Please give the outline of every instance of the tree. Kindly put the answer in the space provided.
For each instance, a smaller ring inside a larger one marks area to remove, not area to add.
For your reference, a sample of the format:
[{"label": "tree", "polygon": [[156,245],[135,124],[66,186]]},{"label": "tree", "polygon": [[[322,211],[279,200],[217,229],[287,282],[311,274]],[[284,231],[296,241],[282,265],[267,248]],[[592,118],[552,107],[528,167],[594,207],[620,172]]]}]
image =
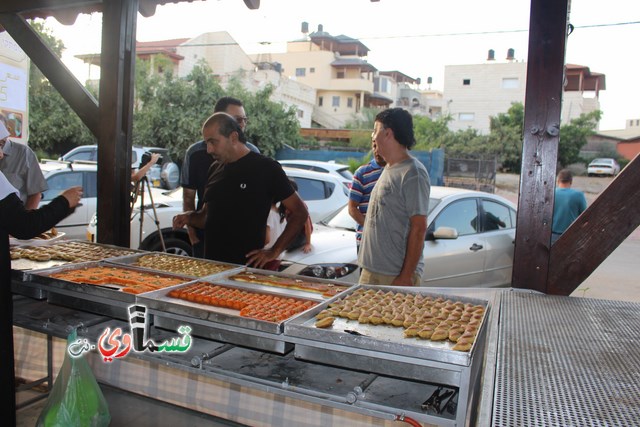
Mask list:
[{"label": "tree", "polygon": [[416,145],[415,149],[427,151],[436,148],[450,148],[450,138],[453,133],[448,129],[447,125],[451,120],[451,116],[446,116],[433,120],[431,118],[423,116],[414,116],[413,118],[415,139],[416,139]]},{"label": "tree", "polygon": [[258,147],[264,155],[274,156],[276,151],[286,144],[297,148],[302,140],[299,131],[300,127],[296,115],[295,106],[288,107],[282,103],[277,103],[270,100],[274,87],[270,84],[255,93],[250,93],[241,84],[239,76],[231,78],[227,90],[227,94],[241,99],[250,118],[246,129],[247,138]]},{"label": "tree", "polygon": [[578,118],[571,120],[569,124],[560,126],[560,136],[558,150],[558,162],[562,167],[581,161],[579,153],[581,149],[587,142],[587,137],[594,134],[596,126],[602,115],[600,109],[586,114],[581,114]]},{"label": "tree", "polygon": [[[96,140],[89,130],[37,67],[32,63],[30,69],[29,96],[29,144],[34,150],[47,153],[49,157],[57,157],[63,154],[75,146],[86,144],[95,144]],[[51,30],[45,27],[44,23],[32,20],[31,24],[34,29],[59,58],[64,49],[64,45],[61,40],[57,39],[52,35]]]},{"label": "tree", "polygon": [[148,64],[141,60],[136,67],[136,87],[133,129],[133,145],[166,147],[175,159],[182,159],[188,146],[201,139],[201,127],[206,118],[212,114],[215,102],[225,93],[204,61],[197,64],[186,78],[176,78],[168,71],[161,75],[150,73]]}]

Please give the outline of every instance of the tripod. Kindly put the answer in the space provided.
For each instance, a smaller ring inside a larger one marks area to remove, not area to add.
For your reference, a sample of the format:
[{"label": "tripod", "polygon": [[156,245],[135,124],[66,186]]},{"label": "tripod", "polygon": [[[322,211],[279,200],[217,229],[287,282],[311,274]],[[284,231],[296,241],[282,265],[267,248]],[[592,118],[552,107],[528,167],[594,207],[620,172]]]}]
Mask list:
[{"label": "tripod", "polygon": [[140,197],[140,215],[139,220],[140,224],[139,231],[139,242],[138,246],[140,246],[142,240],[145,211],[145,204],[144,200],[145,188],[147,189],[153,212],[154,222],[156,226],[161,244],[162,251],[166,253],[166,248],[157,213],[151,190],[151,187],[146,176],[145,176],[137,182],[134,189],[133,188],[132,196],[130,216],[132,216],[134,207],[139,197]]}]

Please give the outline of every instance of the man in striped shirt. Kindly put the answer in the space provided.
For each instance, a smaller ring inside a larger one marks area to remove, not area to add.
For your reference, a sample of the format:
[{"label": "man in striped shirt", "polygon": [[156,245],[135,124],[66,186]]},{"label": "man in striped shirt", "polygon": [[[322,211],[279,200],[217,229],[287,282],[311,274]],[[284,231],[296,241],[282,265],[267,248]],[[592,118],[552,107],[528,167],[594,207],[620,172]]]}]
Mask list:
[{"label": "man in striped shirt", "polygon": [[359,251],[365,217],[368,207],[370,195],[386,163],[384,159],[377,153],[377,147],[373,143],[373,157],[370,162],[359,167],[356,171],[354,175],[349,198],[348,207],[349,213],[357,223],[356,238],[357,250]]}]

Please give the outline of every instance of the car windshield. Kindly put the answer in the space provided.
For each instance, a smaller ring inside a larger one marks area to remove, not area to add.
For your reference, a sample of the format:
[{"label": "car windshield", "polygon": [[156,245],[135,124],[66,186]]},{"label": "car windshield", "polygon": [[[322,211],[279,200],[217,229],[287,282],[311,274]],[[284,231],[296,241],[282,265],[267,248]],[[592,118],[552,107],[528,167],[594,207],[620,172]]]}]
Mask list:
[{"label": "car windshield", "polygon": [[[350,230],[355,232],[356,226],[356,222],[350,215],[348,211],[348,204],[335,212],[326,217],[324,220],[320,221],[320,224],[333,228]],[[429,200],[429,205],[428,214],[430,214],[433,210],[441,201],[441,199],[431,198]]]},{"label": "car windshield", "polygon": [[596,159],[591,162],[591,165],[600,164],[609,165],[613,164],[613,163],[612,159],[609,159],[604,158],[600,159]]},{"label": "car windshield", "polygon": [[351,181],[353,179],[353,175],[351,172],[348,168],[349,167],[345,167],[345,168],[337,170],[338,173],[343,177]]}]

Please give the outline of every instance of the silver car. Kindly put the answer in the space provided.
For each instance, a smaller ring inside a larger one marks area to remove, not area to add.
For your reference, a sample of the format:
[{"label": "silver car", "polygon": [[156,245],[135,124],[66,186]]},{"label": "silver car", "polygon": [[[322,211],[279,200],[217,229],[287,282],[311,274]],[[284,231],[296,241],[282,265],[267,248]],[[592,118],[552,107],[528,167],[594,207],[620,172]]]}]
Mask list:
[{"label": "silver car", "polygon": [[[508,285],[511,281],[514,247],[516,216],[516,206],[505,198],[492,194],[455,188],[434,186],[431,190],[428,219],[429,225],[424,249],[425,265],[422,286],[437,287],[491,287]],[[311,240],[313,250],[306,255],[300,249],[283,254],[283,271],[287,273],[357,282],[360,273],[357,264],[355,236],[355,222],[348,213],[348,206],[344,207],[315,225]]]}]

